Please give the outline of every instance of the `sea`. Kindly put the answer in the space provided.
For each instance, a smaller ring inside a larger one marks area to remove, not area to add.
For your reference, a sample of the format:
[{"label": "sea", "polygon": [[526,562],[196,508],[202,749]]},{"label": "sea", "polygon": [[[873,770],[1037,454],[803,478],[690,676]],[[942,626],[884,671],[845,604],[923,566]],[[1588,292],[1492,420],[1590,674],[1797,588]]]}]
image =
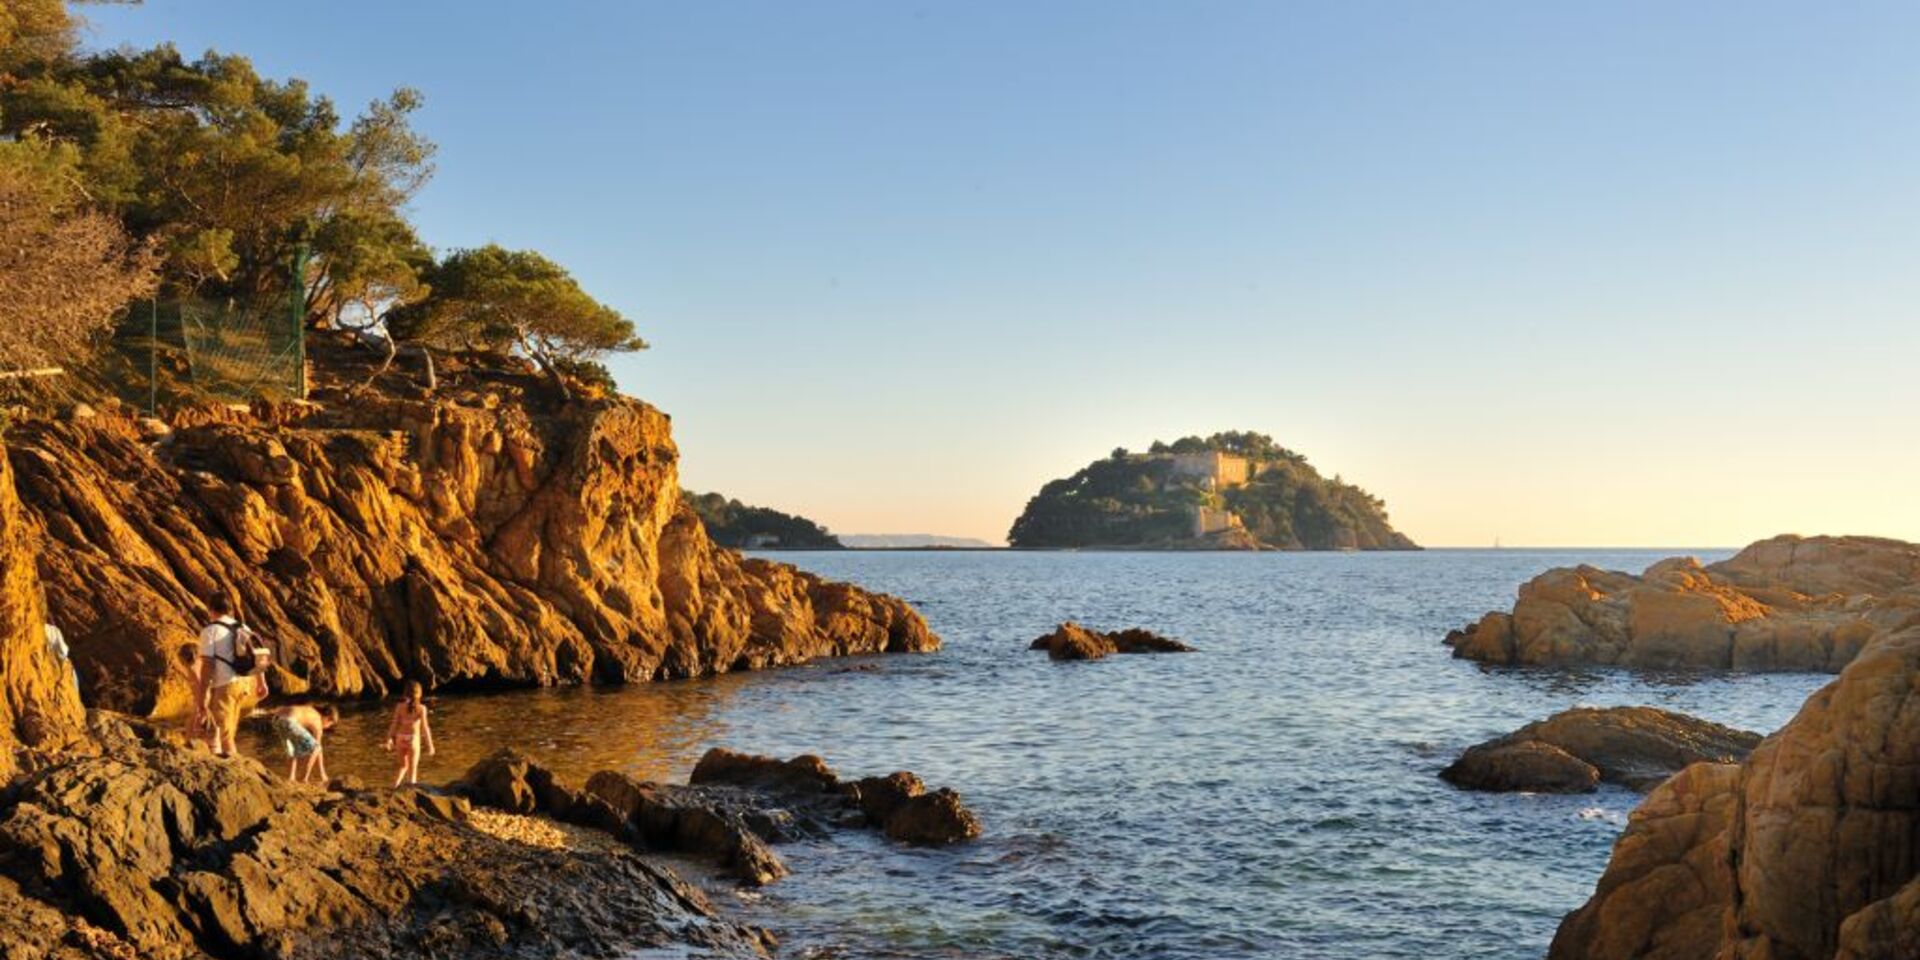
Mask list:
[{"label": "sea", "polygon": [[[1674,551],[1505,549],[1393,553],[833,552],[779,554],[776,559],[910,600],[946,642],[940,653],[825,661],[799,668],[672,683],[437,698],[434,724],[440,749],[423,776],[446,781],[498,746],[515,745],[579,782],[599,768],[680,782],[711,745],[779,756],[819,753],[846,777],[912,769],[931,785],[955,787],[985,823],[980,842],[945,849],[908,848],[860,831],[778,847],[794,875],[760,891],[714,886],[722,910],[777,933],[781,957],[1227,960],[1231,958],[1541,958],[1561,917],[1587,899],[1639,795],[1617,787],[1575,796],[1467,793],[1436,776],[1465,747],[1574,705],[1650,704],[1765,733],[1782,726],[1829,676],[1651,673],[1614,669],[1495,668],[1452,659],[1442,636],[1491,609],[1508,609],[1520,584],[1550,567],[1584,563],[1636,572]],[[1143,627],[1188,641],[1199,652],[1056,664],[1027,644],[1065,619],[1101,628]],[[331,771],[379,780],[389,761],[377,750],[383,713],[353,713],[329,741]],[[1692,551],[1709,562],[1727,550]]]}]

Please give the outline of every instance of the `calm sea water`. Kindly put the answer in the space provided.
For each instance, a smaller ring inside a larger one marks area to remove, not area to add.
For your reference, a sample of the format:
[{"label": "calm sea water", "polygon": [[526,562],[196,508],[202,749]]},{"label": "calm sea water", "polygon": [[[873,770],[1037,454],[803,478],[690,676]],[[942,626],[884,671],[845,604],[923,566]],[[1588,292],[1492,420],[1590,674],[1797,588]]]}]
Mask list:
[{"label": "calm sea water", "polygon": [[[711,744],[782,756],[817,751],[847,775],[914,769],[931,784],[955,786],[986,822],[986,839],[966,848],[915,851],[864,834],[781,848],[795,875],[760,893],[724,892],[720,900],[783,936],[783,956],[883,958],[1530,958],[1542,955],[1560,916],[1585,900],[1637,795],[1614,789],[1577,797],[1472,794],[1446,786],[1435,775],[1462,747],[1573,705],[1653,704],[1764,732],[1783,724],[1827,677],[1794,675],[1701,677],[1620,672],[1491,669],[1453,660],[1439,642],[1446,630],[1510,602],[1518,584],[1548,567],[1581,562],[1638,571],[1666,552],[1504,550],[1396,554],[832,553],[782,555],[780,559],[910,599],[948,643],[935,656],[870,658],[872,673],[835,662],[794,670],[610,691],[560,691],[441,700],[435,717],[443,751],[428,773],[444,780],[503,742],[524,747],[577,779],[601,767],[678,780]],[[1103,627],[1144,626],[1190,641],[1201,653],[1056,665],[1024,645],[1065,618]],[[335,767],[375,777],[385,760],[376,750],[379,715],[351,717],[329,748]]]}]

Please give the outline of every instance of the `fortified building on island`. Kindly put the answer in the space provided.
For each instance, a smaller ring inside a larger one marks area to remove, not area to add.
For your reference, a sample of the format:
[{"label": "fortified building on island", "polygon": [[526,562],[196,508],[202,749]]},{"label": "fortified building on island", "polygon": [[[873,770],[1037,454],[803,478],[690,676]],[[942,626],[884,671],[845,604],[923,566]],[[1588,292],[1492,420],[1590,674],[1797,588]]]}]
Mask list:
[{"label": "fortified building on island", "polygon": [[[1202,488],[1214,494],[1233,488],[1243,486],[1272,465],[1268,462],[1256,461],[1241,455],[1215,451],[1172,453],[1170,478],[1174,480],[1197,481]],[[1244,528],[1239,516],[1222,507],[1213,505],[1198,505],[1193,508],[1191,535],[1198,538]]]}]

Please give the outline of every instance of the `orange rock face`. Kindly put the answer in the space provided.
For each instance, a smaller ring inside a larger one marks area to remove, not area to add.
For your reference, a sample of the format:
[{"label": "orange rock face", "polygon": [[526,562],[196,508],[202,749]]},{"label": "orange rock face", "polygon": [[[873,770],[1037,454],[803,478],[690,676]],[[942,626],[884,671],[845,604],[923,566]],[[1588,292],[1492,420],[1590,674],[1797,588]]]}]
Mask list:
[{"label": "orange rock face", "polygon": [[439,686],[644,681],[776,666],[831,655],[932,650],[939,642],[907,604],[715,547],[681,499],[668,417],[625,397],[542,405],[508,382],[482,384],[434,401],[371,394],[319,408],[282,406],[179,416],[172,434],[155,442],[133,419],[104,416],[76,422],[32,421],[16,425],[6,440],[26,514],[42,541],[37,560],[56,622],[67,631],[90,703],[138,713],[175,715],[185,708],[189,652],[210,590],[227,590],[240,601],[241,613],[276,648],[275,688],[331,696],[378,695],[408,676]]},{"label": "orange rock face", "polygon": [[57,746],[80,729],[82,717],[79,698],[67,678],[66,668],[48,648],[29,532],[15,493],[10,469],[0,459],[0,783],[11,777],[17,766],[17,749]]},{"label": "orange rock face", "polygon": [[1638,667],[1837,672],[1856,657],[1869,637],[1920,607],[1900,590],[1920,581],[1920,545],[1876,538],[1784,536],[1756,543],[1729,560],[1704,567],[1687,557],[1660,561],[1639,576],[1584,566],[1551,570],[1524,584],[1511,613],[1495,612],[1449,638],[1456,656],[1501,664],[1613,664]]},{"label": "orange rock face", "polygon": [[[1880,625],[1835,681],[1813,696],[1789,724],[1763,742],[1743,765],[1694,765],[1656,789],[1634,814],[1591,901],[1564,921],[1549,952],[1552,960],[1613,960],[1619,958],[1695,958],[1719,960],[1855,960],[1920,956],[1920,612],[1920,586],[1896,590],[1886,581],[1875,588],[1889,591],[1876,612],[1862,611],[1865,620]],[[1796,582],[1803,586],[1841,586],[1821,571]]]}]

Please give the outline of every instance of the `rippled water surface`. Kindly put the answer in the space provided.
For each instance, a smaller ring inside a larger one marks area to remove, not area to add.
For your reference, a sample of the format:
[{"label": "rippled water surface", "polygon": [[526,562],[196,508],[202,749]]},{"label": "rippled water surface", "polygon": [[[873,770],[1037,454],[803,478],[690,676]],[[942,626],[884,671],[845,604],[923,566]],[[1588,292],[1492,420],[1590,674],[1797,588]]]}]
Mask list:
[{"label": "rippled water surface", "polygon": [[[1540,957],[1560,916],[1585,900],[1637,795],[1616,789],[1575,797],[1467,794],[1435,777],[1462,747],[1572,705],[1653,704],[1764,732],[1783,724],[1825,677],[1793,675],[1714,677],[1491,669],[1453,660],[1438,642],[1447,630],[1509,603],[1518,584],[1548,567],[1579,562],[1639,571],[1660,552],[1506,550],[1396,554],[828,553],[783,555],[781,559],[914,601],[947,643],[938,655],[824,663],[802,669],[609,691],[565,691],[439,699],[435,718],[442,749],[425,776],[442,781],[502,743],[524,747],[575,778],[608,767],[679,780],[710,744],[779,755],[817,751],[847,775],[914,769],[931,784],[955,786],[986,822],[986,840],[957,850],[907,850],[863,834],[781,849],[796,875],[730,906],[783,936],[786,956],[928,958]],[[1103,627],[1144,626],[1190,641],[1201,653],[1055,665],[1025,644],[1065,618]],[[328,747],[335,771],[380,776],[379,714],[351,716]]]}]

